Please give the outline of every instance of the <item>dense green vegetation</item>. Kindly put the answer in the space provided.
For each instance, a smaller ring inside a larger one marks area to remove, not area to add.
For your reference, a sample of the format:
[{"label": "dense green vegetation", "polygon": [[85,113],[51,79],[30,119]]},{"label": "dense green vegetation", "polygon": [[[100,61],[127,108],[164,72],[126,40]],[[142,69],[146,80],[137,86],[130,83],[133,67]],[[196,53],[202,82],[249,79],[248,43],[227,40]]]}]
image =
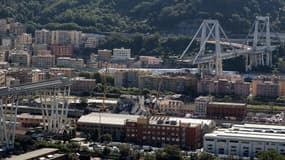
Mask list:
[{"label": "dense green vegetation", "polygon": [[[272,30],[276,32],[285,32],[285,0],[221,0],[142,0],[138,1],[126,0],[40,0],[24,0],[20,1],[14,0],[2,0],[0,3],[0,18],[10,17],[14,17],[19,21],[27,24],[29,33],[36,29],[45,28],[49,29],[82,30],[83,32],[104,33],[110,34],[105,44],[99,47],[110,49],[117,47],[124,47],[131,48],[134,55],[152,55],[166,57],[170,55],[180,55],[187,45],[192,37],[186,36],[195,32],[203,19],[218,19],[225,30],[231,37],[235,34],[248,34],[256,15],[270,15],[272,24]],[[274,56],[274,73],[285,73],[285,62],[282,49],[279,55]],[[226,70],[233,70],[244,71],[243,64],[244,62],[241,57],[225,62],[224,66]],[[89,51],[78,51],[78,55],[88,55]],[[165,57],[164,61],[173,67],[173,62]],[[271,68],[259,68],[260,71],[271,71]]]},{"label": "dense green vegetation", "polygon": [[247,105],[248,109],[258,110],[273,111],[283,111],[285,107],[283,106],[269,105],[255,105],[249,104]]},{"label": "dense green vegetation", "polygon": [[211,18],[219,19],[224,27],[230,32],[238,33],[242,32],[247,33],[253,20],[256,15],[264,15],[269,14],[272,18],[275,29],[285,30],[285,16],[284,0],[249,0],[245,1],[237,0],[141,0],[139,1],[125,0],[44,0],[40,1],[36,0],[2,0],[0,3],[0,17],[12,16],[23,22],[27,22],[32,30],[35,27],[44,27],[52,29],[58,28],[65,29],[80,29],[89,32],[134,32],[151,33],[156,31],[169,33],[170,32],[184,32],[184,30],[191,30],[191,27],[199,25],[201,20]]}]

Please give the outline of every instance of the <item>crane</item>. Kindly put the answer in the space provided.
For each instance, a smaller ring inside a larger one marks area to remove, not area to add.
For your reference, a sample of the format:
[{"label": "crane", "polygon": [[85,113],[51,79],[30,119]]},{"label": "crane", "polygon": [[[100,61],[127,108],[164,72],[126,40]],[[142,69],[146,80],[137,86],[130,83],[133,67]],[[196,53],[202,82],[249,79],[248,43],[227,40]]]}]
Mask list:
[{"label": "crane", "polygon": [[153,108],[152,111],[153,114],[157,114],[159,111],[159,101],[161,88],[162,82],[162,78],[160,78],[162,77],[158,78],[158,85],[157,89],[156,100]]}]

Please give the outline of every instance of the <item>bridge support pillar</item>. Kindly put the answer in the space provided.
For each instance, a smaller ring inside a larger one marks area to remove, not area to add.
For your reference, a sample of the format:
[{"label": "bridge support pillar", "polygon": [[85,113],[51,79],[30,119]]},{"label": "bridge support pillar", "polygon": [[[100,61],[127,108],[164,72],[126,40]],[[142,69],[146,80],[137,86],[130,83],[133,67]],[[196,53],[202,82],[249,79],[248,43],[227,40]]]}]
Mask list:
[{"label": "bridge support pillar", "polygon": [[[269,16],[261,17],[263,16],[257,16],[255,22],[254,26],[253,39],[253,53],[250,54],[251,61],[251,65],[255,67],[259,66],[259,65],[272,67],[272,61],[271,42],[270,24],[270,20]],[[262,53],[258,53],[256,52],[258,47],[259,47],[261,40],[263,40],[261,44],[265,42],[266,51]],[[265,32],[265,36],[264,34]]]},{"label": "bridge support pillar", "polygon": [[16,123],[17,116],[18,102],[18,96],[16,95],[14,96],[10,95],[12,96],[7,96],[1,97],[0,102],[0,140],[4,149],[5,149],[9,150],[14,148],[15,137]]},{"label": "bridge support pillar", "polygon": [[250,61],[251,56],[247,55],[245,57],[245,71],[247,72],[251,70],[252,69],[251,60]]},{"label": "bridge support pillar", "polygon": [[40,92],[40,98],[43,120],[44,129],[49,132],[54,133],[61,133],[68,122],[67,117],[69,107],[69,103],[67,99],[67,95],[68,97],[70,93],[70,87],[65,87],[63,90],[59,88],[57,88],[46,90]]}]

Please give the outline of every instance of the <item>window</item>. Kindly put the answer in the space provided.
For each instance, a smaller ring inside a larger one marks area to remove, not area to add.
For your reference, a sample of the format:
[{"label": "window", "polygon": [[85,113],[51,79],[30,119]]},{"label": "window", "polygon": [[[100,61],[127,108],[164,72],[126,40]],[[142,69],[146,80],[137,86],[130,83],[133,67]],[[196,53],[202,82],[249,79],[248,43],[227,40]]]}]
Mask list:
[{"label": "window", "polygon": [[245,157],[248,157],[249,155],[249,151],[247,150],[246,149],[243,153],[244,158]]},{"label": "window", "polygon": [[218,153],[220,154],[224,154],[224,148],[219,148]]},{"label": "window", "polygon": [[226,140],[219,140],[216,142],[226,142]]},{"label": "window", "polygon": [[204,140],[209,141],[214,141],[214,139],[205,138],[207,139]]}]

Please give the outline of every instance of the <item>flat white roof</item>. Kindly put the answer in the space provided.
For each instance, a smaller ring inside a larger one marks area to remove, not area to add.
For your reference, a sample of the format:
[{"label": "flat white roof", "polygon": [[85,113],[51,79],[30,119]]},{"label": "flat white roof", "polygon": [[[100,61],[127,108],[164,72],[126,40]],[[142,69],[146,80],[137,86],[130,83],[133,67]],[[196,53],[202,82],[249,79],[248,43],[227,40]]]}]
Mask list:
[{"label": "flat white roof", "polygon": [[205,134],[205,138],[211,138],[209,137],[220,139],[238,140],[253,141],[275,142],[285,143],[285,126],[269,125],[263,125],[249,124],[246,124],[242,125],[233,125],[232,128],[226,129],[221,129],[217,130],[212,133]]},{"label": "flat white roof", "polygon": [[[140,115],[134,115],[120,114],[102,113],[101,114],[101,123],[107,125],[124,125],[126,120],[128,119],[136,121],[139,116]],[[94,112],[87,115],[81,116],[77,122],[80,123],[89,123],[98,124],[100,123],[99,118],[99,114],[98,112]]]},{"label": "flat white roof", "polygon": [[275,125],[270,125],[254,124],[246,124],[240,125],[236,124],[232,126],[234,127],[232,128],[240,128],[255,129],[265,129],[269,130],[267,129],[278,130],[284,130],[285,132],[285,126]]},{"label": "flat white roof", "polygon": [[209,102],[209,104],[221,105],[225,105],[238,106],[244,106],[247,104],[243,103],[234,103],[220,102]]},{"label": "flat white roof", "polygon": [[41,149],[36,150],[29,152],[27,152],[27,153],[16,156],[12,156],[11,158],[7,158],[7,160],[28,160],[36,157],[40,157],[40,156],[48,154],[54,152],[58,151],[58,149],[54,148],[43,148]]},{"label": "flat white roof", "polygon": [[[90,103],[103,103],[103,99],[88,99],[87,102]],[[108,104],[117,104],[118,101],[116,100],[105,100],[105,103]]]},{"label": "flat white roof", "polygon": [[[141,117],[138,115],[120,114],[105,113],[101,113],[101,122],[102,124],[117,125],[124,125],[126,120],[137,121],[137,118]],[[213,120],[197,119],[186,118],[176,117],[165,117],[164,116],[165,120],[171,121],[175,121],[179,122],[180,121],[183,123],[187,123],[195,125],[198,124],[203,126],[206,125],[210,127],[210,128],[215,126],[215,122]],[[78,119],[78,123],[92,123],[96,124],[99,123],[99,114],[98,112],[94,112],[87,115],[81,116],[79,120]],[[155,118],[159,118],[158,116],[154,116]]]},{"label": "flat white roof", "polygon": [[281,134],[263,133],[259,133],[259,134],[255,132],[248,132],[234,131],[228,132],[230,131],[214,131],[213,133],[209,133],[204,136],[206,138],[227,139],[230,140],[253,141],[257,141],[268,142],[272,142],[285,143],[285,134]]}]

